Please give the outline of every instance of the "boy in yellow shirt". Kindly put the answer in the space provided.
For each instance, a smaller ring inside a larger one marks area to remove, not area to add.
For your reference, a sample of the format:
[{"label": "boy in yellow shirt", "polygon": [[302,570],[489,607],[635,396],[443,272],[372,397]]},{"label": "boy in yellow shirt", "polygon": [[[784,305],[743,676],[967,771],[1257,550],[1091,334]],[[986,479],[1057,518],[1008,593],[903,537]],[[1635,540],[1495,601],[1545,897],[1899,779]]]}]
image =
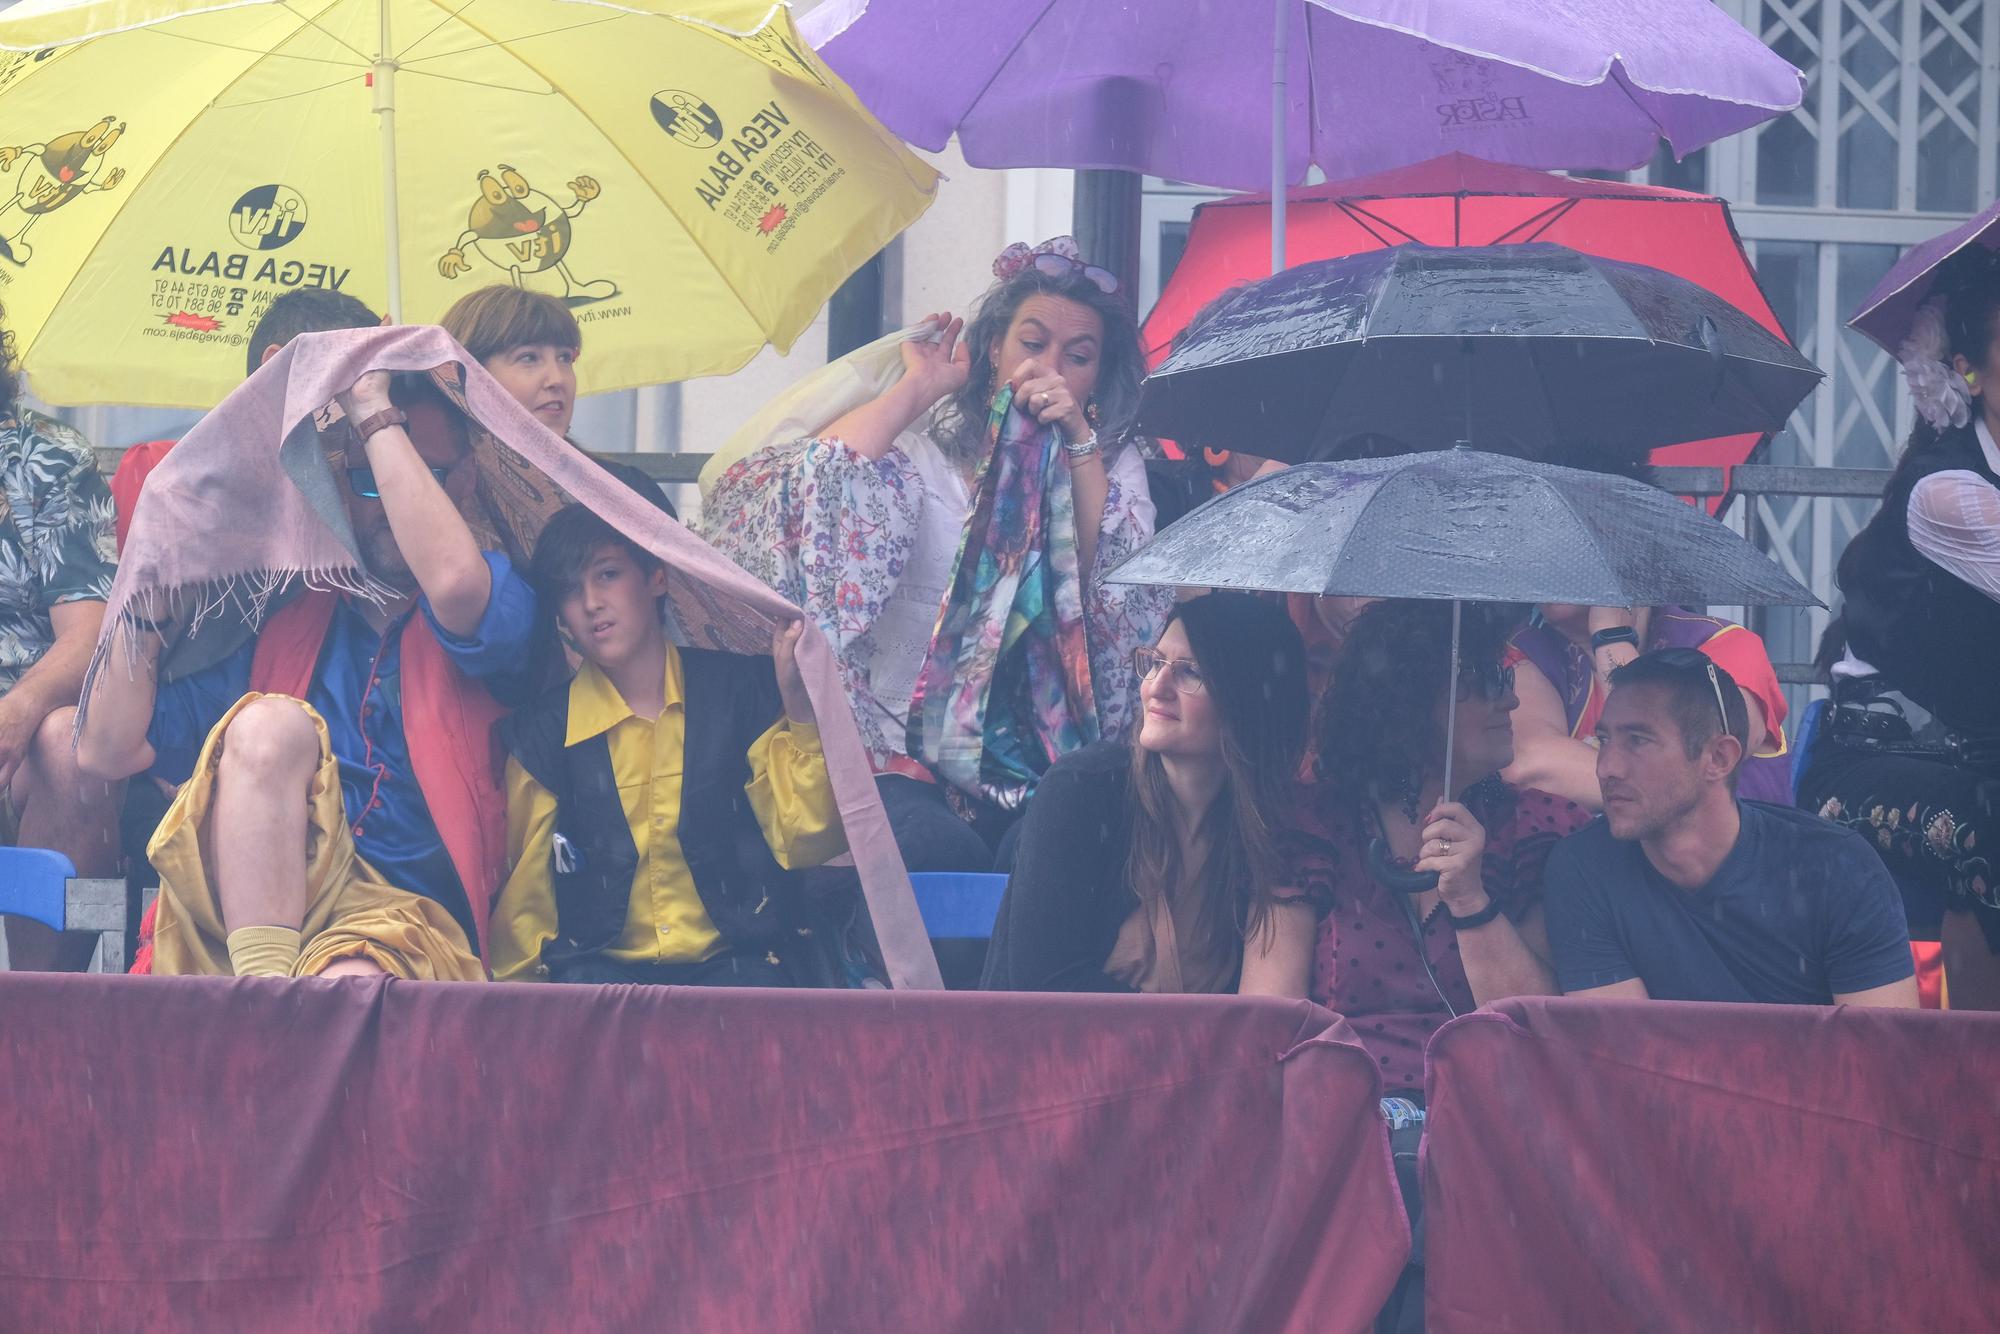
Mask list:
[{"label": "boy in yellow shirt", "polygon": [[802,622],[779,628],[770,658],[677,647],[666,638],[660,610],[668,573],[660,562],[587,509],[573,504],[552,518],[537,543],[529,574],[538,596],[583,664],[575,676],[505,722],[510,872],[491,923],[492,969],[499,980],[758,986],[802,985],[805,972],[788,959],[806,935],[789,872],[820,865],[847,850],[814,719],[794,657]]}]

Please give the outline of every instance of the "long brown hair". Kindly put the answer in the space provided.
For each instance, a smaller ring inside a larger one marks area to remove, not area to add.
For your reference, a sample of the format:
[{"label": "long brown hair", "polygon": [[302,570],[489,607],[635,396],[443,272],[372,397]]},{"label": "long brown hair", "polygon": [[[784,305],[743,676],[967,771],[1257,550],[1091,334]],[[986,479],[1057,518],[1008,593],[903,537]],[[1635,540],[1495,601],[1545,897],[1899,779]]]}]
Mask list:
[{"label": "long brown hair", "polygon": [[1215,592],[1178,604],[1168,621],[1181,623],[1221,722],[1221,756],[1226,775],[1223,786],[1202,821],[1193,845],[1203,850],[1198,864],[1188,864],[1177,831],[1180,819],[1161,757],[1132,744],[1131,835],[1127,883],[1145,906],[1164,893],[1171,901],[1192,890],[1199,907],[1182,938],[1182,954],[1219,970],[1238,966],[1243,941],[1268,921],[1269,892],[1283,872],[1273,826],[1297,778],[1309,711],[1303,642],[1281,605],[1243,593]]}]

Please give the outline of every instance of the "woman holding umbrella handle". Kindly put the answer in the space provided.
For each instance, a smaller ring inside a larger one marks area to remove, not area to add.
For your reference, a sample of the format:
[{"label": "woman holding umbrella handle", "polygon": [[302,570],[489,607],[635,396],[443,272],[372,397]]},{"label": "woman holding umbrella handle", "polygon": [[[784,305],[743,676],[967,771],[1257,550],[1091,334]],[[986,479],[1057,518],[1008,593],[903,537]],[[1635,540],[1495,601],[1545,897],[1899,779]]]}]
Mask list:
[{"label": "woman holding umbrella handle", "polygon": [[[1302,785],[1279,842],[1289,867],[1285,893],[1303,893],[1315,912],[1289,905],[1271,914],[1273,929],[1246,947],[1242,990],[1310,998],[1344,1015],[1382,1066],[1385,1089],[1423,1097],[1423,1047],[1431,1032],[1454,1015],[1511,995],[1555,993],[1540,905],[1541,867],[1553,843],[1589,818],[1579,807],[1544,793],[1509,789],[1496,778],[1512,757],[1513,674],[1501,661],[1515,616],[1489,604],[1464,607],[1460,679],[1450,683],[1450,607],[1442,602],[1395,600],[1375,604],[1356,617],[1321,710],[1315,781]],[[1385,858],[1412,879],[1435,879],[1435,887],[1412,893],[1384,885],[1369,868]],[[1442,791],[1447,695],[1453,696],[1453,764],[1458,794]]]}]

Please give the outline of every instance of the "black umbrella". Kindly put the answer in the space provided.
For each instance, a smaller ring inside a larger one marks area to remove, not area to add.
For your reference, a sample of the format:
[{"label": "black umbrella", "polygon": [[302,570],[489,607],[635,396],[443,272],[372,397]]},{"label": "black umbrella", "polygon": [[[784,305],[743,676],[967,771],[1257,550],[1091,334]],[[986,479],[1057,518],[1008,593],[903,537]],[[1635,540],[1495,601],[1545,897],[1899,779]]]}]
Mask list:
[{"label": "black umbrella", "polygon": [[[1811,592],[1727,527],[1700,510],[1634,479],[1464,449],[1295,466],[1257,479],[1209,501],[1157,536],[1106,576],[1109,582],[1402,598],[1449,599],[1453,602],[1450,689],[1459,678],[1459,610],[1463,601],[1632,606],[1670,604],[1820,604]],[[1391,875],[1378,867],[1378,876],[1411,893],[1430,887],[1432,876]],[[1444,789],[1450,795],[1453,709],[1448,704]]]},{"label": "black umbrella", "polygon": [[1189,331],[1143,387],[1139,423],[1164,438],[1297,462],[1471,444],[1537,458],[1639,457],[1664,444],[1780,429],[1822,374],[1792,347],[1721,298],[1686,280],[1653,268],[1596,258],[1552,244],[1451,248],[1411,244],[1298,266],[1241,289]]}]

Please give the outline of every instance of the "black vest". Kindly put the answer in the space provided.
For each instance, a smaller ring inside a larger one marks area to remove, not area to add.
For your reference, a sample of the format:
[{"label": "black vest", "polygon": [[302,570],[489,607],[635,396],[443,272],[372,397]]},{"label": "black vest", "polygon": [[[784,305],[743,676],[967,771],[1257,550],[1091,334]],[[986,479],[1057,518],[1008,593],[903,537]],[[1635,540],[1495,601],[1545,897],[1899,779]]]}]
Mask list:
[{"label": "black vest", "polygon": [[[704,908],[729,948],[768,950],[784,944],[786,873],[771,854],[744,787],[751,777],[746,751],[784,711],[772,661],[767,657],[680,648],[684,693],[684,758],[678,840]],[[559,858],[553,874],[559,933],[542,951],[545,967],[590,957],[616,944],[624,929],[639,857],[617,790],[607,733],[567,748],[569,689],[567,682],[502,722],[502,736],[512,756],[557,800],[556,831],[574,853],[566,867]]]},{"label": "black vest", "polygon": [[1845,598],[1842,614],[1849,647],[1883,674],[1884,680],[1956,730],[1985,731],[2000,727],[2000,604],[1929,560],[1911,546],[1908,525],[1908,501],[1919,480],[1942,470],[1969,470],[2000,488],[2000,477],[1988,466],[1973,428],[1968,426],[1916,446],[1886,489],[1880,510],[1843,552],[1835,579]]}]

